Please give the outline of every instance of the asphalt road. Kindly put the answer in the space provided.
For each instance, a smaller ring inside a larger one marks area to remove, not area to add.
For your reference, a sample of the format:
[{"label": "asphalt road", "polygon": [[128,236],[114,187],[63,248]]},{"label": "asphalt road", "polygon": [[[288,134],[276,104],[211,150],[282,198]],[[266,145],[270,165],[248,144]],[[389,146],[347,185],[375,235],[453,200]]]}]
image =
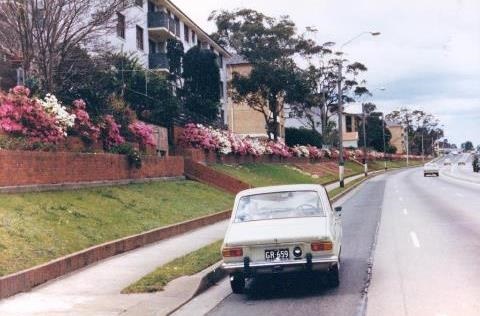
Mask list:
[{"label": "asphalt road", "polygon": [[341,284],[337,289],[329,289],[321,279],[313,281],[309,278],[293,277],[277,277],[273,279],[267,279],[255,280],[247,285],[247,295],[241,295],[231,294],[230,288],[225,284],[221,284],[218,289],[210,289],[214,294],[206,293],[193,302],[191,309],[187,306],[176,315],[202,315],[201,308],[208,305],[208,301],[224,299],[207,314],[210,315],[344,315],[354,315],[362,310],[362,297],[368,278],[369,263],[380,217],[382,203],[386,177],[382,175],[373,179],[366,185],[360,187],[351,198],[342,203],[343,239],[342,247]]},{"label": "asphalt road", "polygon": [[[463,315],[480,315],[480,184],[450,178],[442,173],[440,177],[423,177],[421,170],[417,169],[403,172],[390,178],[385,189],[382,219],[373,267],[373,275],[368,297],[368,315],[427,315],[440,316]],[[441,169],[451,169],[448,165]]]},{"label": "asphalt road", "polygon": [[[338,289],[329,289],[320,281],[312,289],[307,286],[312,280],[297,278],[278,278],[274,280],[257,280],[248,285],[248,292],[245,296],[232,294],[226,280],[203,294],[179,311],[178,315],[362,315],[366,313],[370,316],[382,315],[428,315],[437,316],[468,315],[480,315],[480,185],[466,181],[461,181],[445,176],[424,178],[422,169],[415,168],[380,176],[369,181],[354,192],[348,200],[342,202],[344,236],[342,253],[341,284]],[[369,269],[373,254],[373,272],[371,283]],[[372,254],[372,247],[377,236],[378,242]],[[380,222],[380,230],[376,236],[377,226]],[[363,295],[367,287],[369,295]]]}]

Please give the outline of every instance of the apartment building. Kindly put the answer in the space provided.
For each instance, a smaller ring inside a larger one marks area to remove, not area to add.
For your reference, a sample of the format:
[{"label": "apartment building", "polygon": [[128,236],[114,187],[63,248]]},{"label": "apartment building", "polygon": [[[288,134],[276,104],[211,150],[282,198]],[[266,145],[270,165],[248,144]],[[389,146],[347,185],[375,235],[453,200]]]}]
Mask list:
[{"label": "apartment building", "polygon": [[[253,110],[248,104],[234,102],[232,98],[228,98],[227,105],[228,127],[231,132],[242,135],[247,135],[253,137],[266,138],[268,137],[265,119],[263,114],[261,112]],[[227,61],[227,82],[232,80],[234,72],[244,76],[248,76],[252,70],[252,65],[240,55],[234,55]],[[284,138],[285,136],[285,116],[283,111],[280,116],[278,125],[279,137]]]},{"label": "apartment building", "polygon": [[108,41],[112,46],[123,52],[135,54],[145,68],[161,73],[169,73],[168,60],[166,54],[167,39],[177,39],[183,43],[185,52],[197,45],[205,49],[209,49],[217,55],[221,81],[220,90],[222,108],[220,113],[225,124],[227,123],[227,88],[226,61],[231,57],[229,53],[219,45],[204,31],[170,0],[134,0],[135,5],[117,14],[116,21],[116,33],[109,36]]},{"label": "apartment building", "polygon": [[362,114],[345,113],[342,115],[343,125],[343,147],[348,148],[358,148],[359,136],[359,132],[361,124],[362,118]]}]

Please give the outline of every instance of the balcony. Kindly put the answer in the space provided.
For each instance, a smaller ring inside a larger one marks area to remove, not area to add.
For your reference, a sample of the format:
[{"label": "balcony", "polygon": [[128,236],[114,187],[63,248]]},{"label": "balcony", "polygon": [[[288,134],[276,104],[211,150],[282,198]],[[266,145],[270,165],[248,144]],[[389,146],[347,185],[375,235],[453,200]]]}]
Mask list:
[{"label": "balcony", "polygon": [[165,12],[148,12],[148,26],[150,35],[158,40],[165,40],[169,38],[174,38],[176,29],[175,24],[175,20],[167,15]]},{"label": "balcony", "polygon": [[165,53],[153,53],[149,54],[149,69],[153,70],[157,70],[163,72],[169,72],[169,62],[167,57]]}]

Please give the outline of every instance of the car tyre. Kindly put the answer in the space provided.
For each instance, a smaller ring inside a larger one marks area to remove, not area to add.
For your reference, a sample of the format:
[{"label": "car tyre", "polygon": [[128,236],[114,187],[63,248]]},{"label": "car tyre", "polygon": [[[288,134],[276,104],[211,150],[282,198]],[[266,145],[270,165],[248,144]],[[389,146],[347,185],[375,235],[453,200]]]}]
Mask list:
[{"label": "car tyre", "polygon": [[328,273],[327,278],[328,283],[330,287],[338,287],[340,283],[339,270],[339,265],[337,264],[338,265],[334,265]]},{"label": "car tyre", "polygon": [[240,273],[238,273],[230,275],[230,283],[232,291],[235,294],[243,294],[245,289],[245,277],[244,275]]}]

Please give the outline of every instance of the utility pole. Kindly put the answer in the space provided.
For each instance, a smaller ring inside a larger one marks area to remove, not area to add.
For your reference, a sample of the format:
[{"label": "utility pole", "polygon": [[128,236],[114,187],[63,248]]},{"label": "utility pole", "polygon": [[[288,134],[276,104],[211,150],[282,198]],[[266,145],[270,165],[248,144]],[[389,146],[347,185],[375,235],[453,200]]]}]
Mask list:
[{"label": "utility pole", "polygon": [[338,83],[337,81],[338,87],[338,121],[339,143],[339,179],[340,187],[344,188],[344,169],[343,146],[343,106],[342,83],[342,61],[340,58],[338,65]]},{"label": "utility pole", "polygon": [[424,151],[424,138],[423,129],[422,132],[422,136],[421,134],[422,144],[422,163],[424,163],[424,154],[425,156]]},{"label": "utility pole", "polygon": [[384,164],[385,172],[387,169],[386,150],[385,132],[385,129],[386,127],[384,113],[382,113],[382,134],[383,142],[384,160]]},{"label": "utility pole", "polygon": [[364,174],[366,178],[368,175],[368,169],[367,152],[366,133],[366,117],[365,104],[362,104],[362,116],[363,136],[363,145],[364,143],[363,150],[363,154]]},{"label": "utility pole", "polygon": [[409,165],[409,140],[408,127],[407,125],[406,136],[406,151],[407,155],[406,162],[408,168]]}]

